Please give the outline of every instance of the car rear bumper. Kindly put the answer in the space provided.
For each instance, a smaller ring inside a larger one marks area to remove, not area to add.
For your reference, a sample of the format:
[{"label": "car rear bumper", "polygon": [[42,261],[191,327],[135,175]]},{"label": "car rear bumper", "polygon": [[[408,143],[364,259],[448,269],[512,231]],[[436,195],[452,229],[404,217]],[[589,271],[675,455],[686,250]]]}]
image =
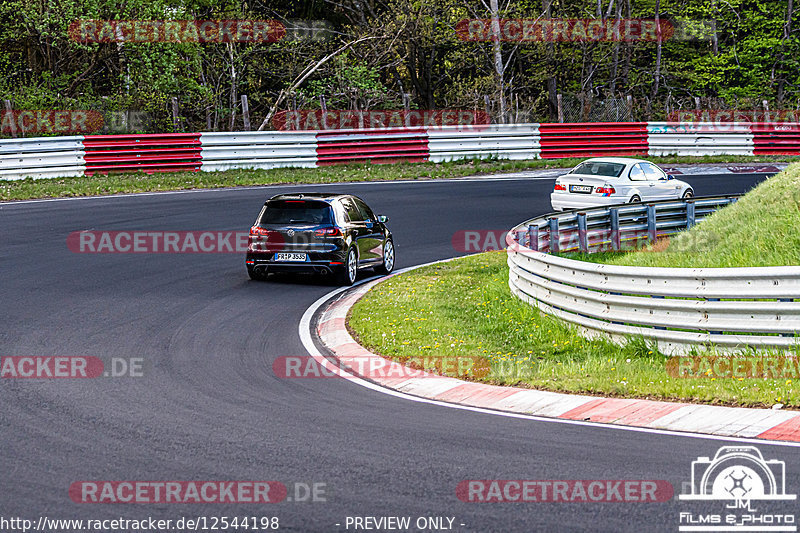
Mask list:
[{"label": "car rear bumper", "polygon": [[331,273],[339,269],[344,267],[345,258],[343,253],[336,252],[318,253],[308,253],[308,261],[274,261],[274,253],[255,253],[249,252],[246,257],[245,263],[248,269],[254,271],[262,273],[293,272]]},{"label": "car rear bumper", "polygon": [[596,207],[601,207],[614,205],[618,205],[626,203],[626,198],[618,196],[610,196],[606,197],[587,194],[583,195],[572,193],[558,193],[554,192],[550,194],[552,208],[557,211]]}]

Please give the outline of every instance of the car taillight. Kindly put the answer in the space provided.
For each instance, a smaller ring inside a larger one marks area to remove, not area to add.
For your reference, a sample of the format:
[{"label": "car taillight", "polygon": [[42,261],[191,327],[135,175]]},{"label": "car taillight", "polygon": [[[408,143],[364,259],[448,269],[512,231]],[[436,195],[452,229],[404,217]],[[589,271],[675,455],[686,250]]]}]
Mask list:
[{"label": "car taillight", "polygon": [[566,186],[562,185],[563,184],[556,183],[554,187],[554,191],[566,191]]},{"label": "car taillight", "polygon": [[604,196],[608,196],[615,193],[615,189],[611,186],[606,186],[602,187],[598,187],[595,189],[595,193],[600,194]]},{"label": "car taillight", "polygon": [[330,227],[324,228],[316,229],[314,233],[316,237],[333,237],[342,236],[342,233],[339,228],[335,227]]},{"label": "car taillight", "polygon": [[269,230],[262,228],[258,226],[252,226],[249,231],[250,236],[264,236],[269,234]]}]

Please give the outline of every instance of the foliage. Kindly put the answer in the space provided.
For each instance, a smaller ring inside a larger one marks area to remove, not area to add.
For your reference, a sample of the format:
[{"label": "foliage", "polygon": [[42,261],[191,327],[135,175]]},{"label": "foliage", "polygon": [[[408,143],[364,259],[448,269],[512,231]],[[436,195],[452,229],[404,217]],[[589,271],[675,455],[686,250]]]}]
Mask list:
[{"label": "foliage", "polygon": [[[109,0],[7,0],[0,4],[0,100],[11,100],[16,109],[81,109],[146,111],[151,118],[146,129],[160,131],[172,129],[171,98],[179,99],[180,130],[241,129],[242,95],[248,95],[255,128],[282,92],[288,90],[303,72],[344,45],[365,38],[316,68],[280,107],[319,107],[319,96],[325,96],[329,109],[401,107],[406,93],[413,107],[483,109],[488,104],[497,121],[501,96],[507,104],[507,119],[546,121],[555,119],[554,92],[596,100],[633,97],[635,119],[663,119],[672,110],[694,108],[698,97],[703,107],[753,109],[766,100],[772,109],[800,108],[800,24],[785,0],[660,0],[660,18],[692,28],[697,37],[691,40],[670,38],[661,44],[661,69],[656,72],[657,44],[650,42],[502,43],[498,49],[505,71],[497,76],[493,43],[460,40],[455,29],[462,19],[490,17],[485,2],[469,0],[332,0],[324,2],[289,2],[266,0],[245,3],[203,0],[130,0],[122,4]],[[81,19],[200,19],[281,20],[327,21],[330,32],[271,43],[81,43],[69,37],[70,24]],[[504,3],[499,18],[540,18],[548,1],[552,18],[596,18],[598,3],[573,0],[529,0]],[[605,17],[654,18],[656,0],[603,0],[599,5]],[[656,73],[660,82],[653,94]]]}]

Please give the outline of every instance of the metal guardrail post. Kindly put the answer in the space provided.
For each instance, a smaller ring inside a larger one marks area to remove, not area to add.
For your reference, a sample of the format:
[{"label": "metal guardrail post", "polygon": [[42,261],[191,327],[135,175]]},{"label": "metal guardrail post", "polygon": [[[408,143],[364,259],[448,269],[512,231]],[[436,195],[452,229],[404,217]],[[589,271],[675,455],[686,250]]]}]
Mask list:
[{"label": "metal guardrail post", "polygon": [[685,206],[686,204],[686,214],[687,220],[686,225],[686,229],[690,229],[696,224],[695,209],[695,205],[693,200],[687,200]]},{"label": "metal guardrail post", "polygon": [[609,208],[610,220],[610,228],[611,234],[610,236],[612,248],[613,251],[617,252],[621,250],[621,237],[619,225],[619,213],[617,208]]},{"label": "metal guardrail post", "polygon": [[532,224],[528,226],[528,245],[531,250],[538,251],[539,245],[539,229],[538,225]]},{"label": "metal guardrail post", "polygon": [[647,206],[647,221],[648,241],[650,244],[655,243],[657,238],[656,215],[656,206],[651,204]]},{"label": "metal guardrail post", "polygon": [[579,244],[579,251],[583,253],[588,253],[587,228],[586,217],[586,213],[577,213],[578,238]]},{"label": "metal guardrail post", "polygon": [[549,233],[548,237],[549,241],[549,250],[551,254],[559,253],[560,243],[559,222],[557,217],[552,217],[548,219],[549,227]]}]

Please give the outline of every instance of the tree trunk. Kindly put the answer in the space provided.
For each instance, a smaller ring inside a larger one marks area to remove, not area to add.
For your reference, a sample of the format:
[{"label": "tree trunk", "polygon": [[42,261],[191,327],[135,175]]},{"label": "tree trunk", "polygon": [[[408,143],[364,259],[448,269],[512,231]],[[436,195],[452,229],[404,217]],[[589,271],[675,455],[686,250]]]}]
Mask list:
[{"label": "tree trunk", "polygon": [[[623,72],[622,77],[622,85],[627,89],[629,85],[629,80],[631,63],[632,59],[632,46],[630,42],[627,42],[625,48],[625,59]],[[631,0],[626,0],[626,18],[631,19],[632,13]]]},{"label": "tree trunk", "polygon": [[[609,86],[609,91],[612,98],[613,98],[616,91],[616,81],[619,63],[620,41],[616,40],[613,47],[613,53]],[[618,1],[615,19],[615,29],[618,31],[622,14],[622,3]]]},{"label": "tree trunk", "polygon": [[231,111],[229,127],[229,131],[234,131],[236,115],[236,110],[238,102],[237,91],[237,73],[233,48],[234,48],[232,43],[227,43],[228,51],[229,52],[231,84],[230,95],[230,105]]},{"label": "tree trunk", "polygon": [[[784,25],[783,40],[781,51],[778,58],[778,63],[783,62],[785,56],[784,51],[785,45],[791,34],[791,30],[793,11],[793,0],[788,0],[786,15],[786,21]],[[785,90],[785,77],[781,74],[779,74],[777,93],[777,98],[779,103],[783,102]]]},{"label": "tree trunk", "polygon": [[[555,47],[554,43],[550,42],[546,45],[547,81],[547,89],[551,120],[559,115],[560,106],[558,101],[557,90],[557,86],[555,74],[556,69],[555,62]],[[544,12],[544,16],[547,20],[551,18],[551,8],[552,0],[542,0],[542,8]]]},{"label": "tree trunk", "polygon": [[647,114],[648,121],[651,117],[652,109],[652,105],[658,93],[661,70],[662,46],[662,36],[660,24],[660,0],[656,0],[655,5],[655,20],[657,41],[656,56],[656,61],[654,79],[650,98],[647,105]]},{"label": "tree trunk", "polygon": [[504,90],[504,71],[505,69],[502,54],[500,35],[499,13],[498,0],[490,0],[492,41],[494,54],[494,62],[497,88],[500,110],[500,124],[506,124],[506,106]]}]

